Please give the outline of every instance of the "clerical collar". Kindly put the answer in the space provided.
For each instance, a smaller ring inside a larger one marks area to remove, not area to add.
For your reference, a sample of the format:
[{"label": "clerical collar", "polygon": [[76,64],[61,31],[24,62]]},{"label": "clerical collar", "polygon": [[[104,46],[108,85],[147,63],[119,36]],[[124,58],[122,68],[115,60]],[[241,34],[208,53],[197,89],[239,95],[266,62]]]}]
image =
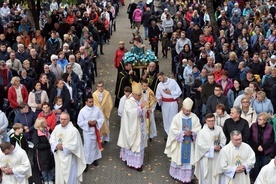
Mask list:
[{"label": "clerical collar", "polygon": [[239,150],[240,147],[236,146],[234,146],[235,148],[235,150]]}]

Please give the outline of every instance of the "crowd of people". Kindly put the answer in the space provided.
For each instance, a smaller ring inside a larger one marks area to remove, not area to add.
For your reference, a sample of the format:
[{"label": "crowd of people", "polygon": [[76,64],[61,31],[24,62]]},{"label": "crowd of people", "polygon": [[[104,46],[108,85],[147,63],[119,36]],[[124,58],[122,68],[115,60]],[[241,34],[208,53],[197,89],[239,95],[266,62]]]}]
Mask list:
[{"label": "crowd of people", "polygon": [[[154,113],[155,109],[161,110],[166,143],[165,152],[171,159],[169,174],[175,179],[185,183],[190,183],[195,175],[200,183],[247,183],[254,182],[258,184],[275,182],[274,171],[266,168],[274,166],[276,129],[276,118],[274,111],[276,104],[276,53],[275,49],[276,33],[276,12],[275,1],[246,1],[234,0],[213,2],[215,13],[214,17],[216,22],[211,21],[205,2],[175,0],[149,0],[136,2],[132,0],[128,7],[127,11],[133,33],[131,53],[147,54],[144,43],[148,40],[156,57],[160,53],[158,47],[162,46],[162,56],[166,61],[171,54],[171,70],[175,80],[159,70],[160,62],[149,62],[147,67],[142,72],[130,62],[121,60],[127,51],[124,41],[120,41],[114,57],[114,65],[118,72],[115,93],[115,105],[122,120],[117,144],[120,148],[120,157],[127,166],[135,168],[140,173],[143,169],[144,151],[148,144],[157,134]],[[30,175],[34,183],[78,183],[82,181],[82,173],[87,171],[91,164],[97,166],[103,149],[102,142],[110,142],[109,120],[113,104],[112,96],[104,87],[104,81],[94,82],[97,75],[97,58],[104,54],[104,45],[109,44],[113,31],[116,31],[116,17],[119,11],[119,1],[95,1],[91,0],[74,5],[53,0],[42,2],[39,29],[35,29],[28,17],[29,12],[21,5],[3,2],[0,9],[1,20],[0,31],[0,94],[1,146],[0,164],[4,182],[27,183]],[[212,24],[218,24],[219,36],[215,34]],[[36,152],[30,162],[28,158],[31,149]],[[180,98],[184,98],[180,112],[179,102]],[[92,84],[96,84],[96,91],[92,92]],[[82,130],[83,140],[78,129]],[[8,126],[13,131],[7,132]]]},{"label": "crowd of people", "polygon": [[[41,1],[39,24],[37,29],[30,18],[31,11],[24,5],[11,2],[1,2],[0,15],[0,118],[1,149],[0,164],[3,177],[3,183],[71,183],[79,183],[83,181],[82,175],[88,168],[90,164],[98,165],[97,161],[101,156],[101,140],[109,143],[109,118],[113,103],[110,93],[104,89],[104,82],[99,81],[95,84],[95,78],[97,74],[97,59],[104,55],[104,45],[109,44],[113,31],[116,31],[116,17],[119,11],[119,1],[78,1],[78,4],[69,4],[54,0]],[[92,91],[92,84],[97,85],[97,91]],[[82,129],[83,142],[79,129]]]},{"label": "crowd of people", "polygon": [[[163,72],[159,70],[160,62],[151,62],[141,74],[136,71],[131,62],[126,61],[120,64],[121,59],[118,51],[124,52],[122,45],[116,52],[114,64],[118,71],[116,98],[123,100],[119,104],[119,114],[121,118],[121,126],[118,143],[121,148],[120,157],[129,166],[142,171],[144,150],[147,146],[147,140],[145,134],[149,136],[155,121],[150,118],[149,114],[153,114],[152,108],[161,109],[163,126],[167,135],[164,139],[166,143],[165,153],[171,158],[170,175],[175,179],[185,183],[191,183],[195,175],[200,183],[272,183],[276,182],[275,177],[266,177],[274,175],[275,171],[261,171],[262,167],[268,168],[275,167],[274,160],[276,148],[274,143],[276,134],[274,110],[276,106],[276,82],[275,78],[276,70],[275,32],[276,14],[275,1],[245,1],[234,0],[214,2],[215,15],[210,15],[205,2],[191,1],[157,0],[145,2],[141,0],[137,2],[133,1],[129,4],[127,11],[131,29],[137,30],[133,32],[133,39],[141,44],[148,40],[152,50],[158,57],[158,46],[161,45],[163,58],[167,60],[168,50],[171,54],[171,71],[176,80],[170,78]],[[182,108],[179,112],[179,100],[182,96],[184,100]],[[155,94],[152,100],[147,94],[148,89]],[[218,34],[217,36],[213,25],[218,24]],[[146,105],[152,101],[154,105]],[[141,30],[140,26],[144,26],[144,31]],[[132,87],[132,95],[129,95]],[[137,122],[136,126],[133,121]],[[147,88],[143,88],[145,84]]]}]

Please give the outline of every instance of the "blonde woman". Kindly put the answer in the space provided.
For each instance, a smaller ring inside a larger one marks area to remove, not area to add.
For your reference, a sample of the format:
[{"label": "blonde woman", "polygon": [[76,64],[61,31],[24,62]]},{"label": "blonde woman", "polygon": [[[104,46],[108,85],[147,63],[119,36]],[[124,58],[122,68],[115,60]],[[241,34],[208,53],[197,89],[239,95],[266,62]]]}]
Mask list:
[{"label": "blonde woman", "polygon": [[11,86],[8,90],[8,100],[12,109],[17,108],[18,108],[20,103],[25,102],[27,103],[28,99],[28,92],[25,86],[21,84],[20,83],[20,78],[16,76],[11,79]]},{"label": "blonde woman", "polygon": [[35,171],[41,172],[43,179],[44,183],[49,183],[49,184],[53,183],[54,178],[53,177],[54,159],[53,155],[51,151],[51,147],[49,142],[50,134],[47,125],[46,119],[42,117],[39,117],[35,122],[34,127],[35,129],[33,134],[34,152],[35,150],[34,159]]},{"label": "blonde woman", "polygon": [[261,112],[265,112],[269,114],[273,114],[274,112],[273,106],[271,100],[266,97],[266,93],[264,91],[260,91],[258,92],[257,93],[257,98],[254,100],[253,105],[253,109],[257,112],[255,113],[260,114]]}]

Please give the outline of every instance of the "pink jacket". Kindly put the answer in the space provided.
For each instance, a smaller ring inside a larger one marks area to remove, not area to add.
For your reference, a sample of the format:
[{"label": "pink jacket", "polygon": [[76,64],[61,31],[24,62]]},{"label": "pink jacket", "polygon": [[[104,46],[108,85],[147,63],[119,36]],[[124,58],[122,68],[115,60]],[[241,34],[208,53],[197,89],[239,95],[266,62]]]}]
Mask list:
[{"label": "pink jacket", "polygon": [[137,22],[141,22],[142,20],[143,13],[141,9],[137,8],[136,8],[133,13],[132,20],[133,18],[133,21]]},{"label": "pink jacket", "polygon": [[[37,105],[35,101],[35,94],[33,91],[29,93],[28,102],[29,107],[31,107],[32,111],[35,112],[36,110]],[[41,95],[41,104],[44,102],[49,102],[49,99],[47,94],[45,90],[42,90]]]}]

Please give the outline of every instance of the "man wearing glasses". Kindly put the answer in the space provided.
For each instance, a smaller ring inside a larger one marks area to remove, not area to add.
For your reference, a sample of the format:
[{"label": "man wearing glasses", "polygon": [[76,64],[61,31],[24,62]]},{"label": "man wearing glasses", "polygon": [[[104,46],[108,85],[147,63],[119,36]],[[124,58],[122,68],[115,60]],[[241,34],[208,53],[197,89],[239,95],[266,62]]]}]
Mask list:
[{"label": "man wearing glasses", "polygon": [[105,119],[104,120],[103,125],[100,130],[100,133],[102,137],[102,139],[105,143],[110,141],[110,137],[109,132],[110,134],[109,125],[109,120],[112,108],[113,108],[113,103],[112,98],[109,91],[105,90],[104,87],[104,83],[101,81],[100,80],[97,84],[97,90],[93,93],[93,97],[95,106],[99,107],[103,113]]}]

